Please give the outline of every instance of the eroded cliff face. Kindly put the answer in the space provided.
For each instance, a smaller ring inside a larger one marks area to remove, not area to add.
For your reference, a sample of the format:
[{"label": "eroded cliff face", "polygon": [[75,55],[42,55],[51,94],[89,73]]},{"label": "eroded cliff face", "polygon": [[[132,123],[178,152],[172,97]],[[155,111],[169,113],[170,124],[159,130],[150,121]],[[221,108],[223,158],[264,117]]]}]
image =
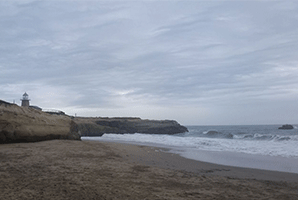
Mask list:
[{"label": "eroded cliff face", "polygon": [[119,134],[132,133],[158,134],[170,134],[170,135],[179,133],[188,132],[187,128],[181,125],[177,122],[173,120],[143,120],[139,118],[103,118],[97,117],[99,118],[74,118],[75,122],[77,123],[82,134],[82,136],[100,136],[104,134],[115,133]]},{"label": "eroded cliff face", "polygon": [[22,107],[2,101],[0,99],[0,143],[21,142],[31,142],[54,139],[71,139],[80,140],[81,135],[84,136],[101,136],[104,134],[114,133],[118,134],[133,133],[156,134],[170,134],[170,135],[179,133],[188,132],[187,128],[172,120],[143,120],[139,118],[101,118],[103,117],[91,118],[72,117],[62,114],[49,114],[32,108]]},{"label": "eroded cliff face", "polygon": [[70,118],[66,116],[60,115],[51,115],[35,109],[31,108],[21,107],[14,104],[11,104],[0,100],[0,143],[19,142],[32,142],[53,139],[69,139],[80,140],[80,135],[78,127],[76,123]]}]

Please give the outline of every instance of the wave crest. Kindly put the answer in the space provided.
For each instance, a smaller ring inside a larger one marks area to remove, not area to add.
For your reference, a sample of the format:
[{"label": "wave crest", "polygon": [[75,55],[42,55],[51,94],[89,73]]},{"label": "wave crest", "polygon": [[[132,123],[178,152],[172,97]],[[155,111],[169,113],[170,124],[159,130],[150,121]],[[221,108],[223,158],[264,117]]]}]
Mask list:
[{"label": "wave crest", "polygon": [[224,133],[212,130],[208,131],[202,133],[208,137],[215,138],[220,138],[233,139],[233,134],[229,133]]}]

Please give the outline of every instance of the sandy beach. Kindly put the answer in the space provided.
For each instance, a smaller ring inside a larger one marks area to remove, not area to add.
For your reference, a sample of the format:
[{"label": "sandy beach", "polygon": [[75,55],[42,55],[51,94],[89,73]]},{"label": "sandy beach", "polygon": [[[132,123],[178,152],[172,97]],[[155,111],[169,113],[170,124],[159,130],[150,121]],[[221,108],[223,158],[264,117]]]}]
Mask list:
[{"label": "sandy beach", "polygon": [[239,199],[287,199],[291,200],[298,199],[298,174],[287,173],[225,166],[190,160],[171,153],[162,148],[103,142],[86,141],[51,140],[42,142],[30,143],[0,144],[0,199],[110,199]]}]

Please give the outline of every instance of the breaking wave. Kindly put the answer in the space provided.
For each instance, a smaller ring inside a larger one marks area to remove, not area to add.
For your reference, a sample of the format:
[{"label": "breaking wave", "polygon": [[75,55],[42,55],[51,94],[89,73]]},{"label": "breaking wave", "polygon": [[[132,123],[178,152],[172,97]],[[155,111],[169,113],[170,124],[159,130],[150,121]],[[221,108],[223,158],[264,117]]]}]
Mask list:
[{"label": "breaking wave", "polygon": [[238,152],[250,154],[265,155],[287,157],[294,157],[298,158],[298,150],[297,146],[298,136],[297,129],[289,130],[291,131],[278,130],[276,126],[222,126],[220,127],[216,126],[212,127],[194,126],[188,127],[189,132],[180,134],[172,135],[146,134],[105,134],[101,137],[91,138],[84,137],[83,139],[96,140],[118,141],[139,144],[146,144],[154,146],[166,146],[177,147],[201,150],[216,151],[221,151]]}]

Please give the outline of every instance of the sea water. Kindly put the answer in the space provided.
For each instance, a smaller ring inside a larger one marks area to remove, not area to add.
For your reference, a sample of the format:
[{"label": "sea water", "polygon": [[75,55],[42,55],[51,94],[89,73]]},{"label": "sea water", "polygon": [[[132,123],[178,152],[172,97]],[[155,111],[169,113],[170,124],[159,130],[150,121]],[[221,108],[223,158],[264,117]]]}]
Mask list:
[{"label": "sea water", "polygon": [[298,130],[296,125],[293,130],[282,130],[277,128],[281,125],[252,125],[248,126],[187,126],[189,132],[171,135],[147,134],[105,134],[101,137],[83,137],[82,140],[89,140],[110,141],[144,145],[170,148],[172,152],[180,154],[182,156],[192,159],[219,164],[235,166],[246,167],[279,171],[298,173]]}]

